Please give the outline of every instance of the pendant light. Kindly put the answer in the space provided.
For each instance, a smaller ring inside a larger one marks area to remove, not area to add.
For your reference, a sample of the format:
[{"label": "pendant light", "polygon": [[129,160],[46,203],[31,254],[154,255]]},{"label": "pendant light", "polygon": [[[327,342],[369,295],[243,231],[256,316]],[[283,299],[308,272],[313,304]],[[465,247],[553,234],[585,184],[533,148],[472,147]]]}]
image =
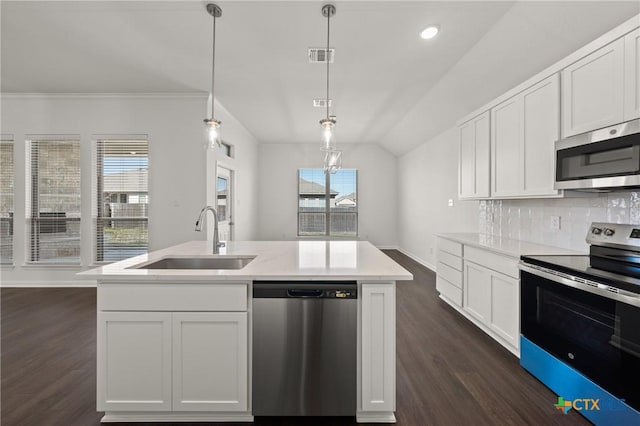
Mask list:
[{"label": "pendant light", "polygon": [[209,140],[208,147],[213,149],[216,144],[219,148],[221,145],[220,131],[221,121],[216,119],[214,114],[215,102],[214,96],[215,68],[215,41],[216,19],[217,18],[221,17],[222,12],[220,7],[214,3],[210,3],[205,6],[207,11],[213,18],[213,30],[212,57],[211,90],[211,118],[203,119],[208,132],[208,138]]},{"label": "pendant light", "polygon": [[330,19],[336,14],[336,7],[332,4],[325,4],[322,8],[322,15],[327,18],[327,42],[325,54],[326,66],[326,117],[320,120],[322,140],[322,150],[326,151],[324,162],[324,169],[333,172],[341,167],[341,152],[336,149],[335,136],[335,129],[336,121],[335,117],[330,115],[329,89],[330,87],[330,62],[329,58],[330,44]]}]

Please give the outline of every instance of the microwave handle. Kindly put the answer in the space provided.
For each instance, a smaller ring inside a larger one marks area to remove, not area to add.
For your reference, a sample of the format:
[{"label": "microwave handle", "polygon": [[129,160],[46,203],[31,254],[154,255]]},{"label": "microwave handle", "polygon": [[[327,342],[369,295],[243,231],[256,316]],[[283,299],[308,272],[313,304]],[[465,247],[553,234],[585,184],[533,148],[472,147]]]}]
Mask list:
[{"label": "microwave handle", "polygon": [[640,295],[620,289],[604,284],[585,279],[561,272],[535,265],[530,264],[520,261],[519,265],[519,269],[542,278],[567,286],[630,305],[640,307]]}]

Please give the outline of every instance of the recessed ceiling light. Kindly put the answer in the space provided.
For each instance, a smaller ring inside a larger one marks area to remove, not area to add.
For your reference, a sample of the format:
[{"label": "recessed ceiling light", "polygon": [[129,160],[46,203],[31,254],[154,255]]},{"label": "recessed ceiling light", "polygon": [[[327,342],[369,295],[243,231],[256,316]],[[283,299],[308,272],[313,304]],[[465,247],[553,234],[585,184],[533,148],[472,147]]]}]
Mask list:
[{"label": "recessed ceiling light", "polygon": [[439,27],[435,25],[431,25],[427,27],[420,33],[420,37],[423,39],[429,39],[433,38],[437,35],[439,31]]}]

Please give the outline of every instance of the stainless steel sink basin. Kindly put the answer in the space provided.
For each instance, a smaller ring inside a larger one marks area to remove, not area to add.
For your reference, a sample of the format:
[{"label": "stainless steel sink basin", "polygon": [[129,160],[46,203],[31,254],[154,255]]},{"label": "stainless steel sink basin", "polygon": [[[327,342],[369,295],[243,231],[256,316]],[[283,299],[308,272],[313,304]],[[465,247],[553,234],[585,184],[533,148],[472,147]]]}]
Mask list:
[{"label": "stainless steel sink basin", "polygon": [[232,256],[223,256],[208,258],[203,257],[199,258],[186,258],[178,257],[172,258],[170,257],[161,259],[152,263],[134,266],[137,269],[203,269],[214,270],[218,269],[231,270],[236,270],[244,267],[256,257],[248,256],[242,257]]}]

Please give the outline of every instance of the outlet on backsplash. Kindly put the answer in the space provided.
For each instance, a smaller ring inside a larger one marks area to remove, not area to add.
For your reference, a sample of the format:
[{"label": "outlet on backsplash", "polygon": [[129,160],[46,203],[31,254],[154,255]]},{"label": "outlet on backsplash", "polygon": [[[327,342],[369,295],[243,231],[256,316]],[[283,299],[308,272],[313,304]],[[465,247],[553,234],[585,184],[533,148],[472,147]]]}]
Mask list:
[{"label": "outlet on backsplash", "polygon": [[561,222],[561,217],[559,216],[551,216],[550,225],[550,229],[553,230],[560,230]]}]

